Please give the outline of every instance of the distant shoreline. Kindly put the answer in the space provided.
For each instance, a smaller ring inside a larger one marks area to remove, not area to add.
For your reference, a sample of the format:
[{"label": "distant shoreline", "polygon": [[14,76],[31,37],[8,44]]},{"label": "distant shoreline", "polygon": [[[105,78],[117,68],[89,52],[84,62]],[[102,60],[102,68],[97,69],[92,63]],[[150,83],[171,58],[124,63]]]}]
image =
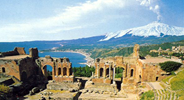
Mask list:
[{"label": "distant shoreline", "polygon": [[[78,63],[81,64],[88,65],[90,68],[90,66],[94,66],[94,59],[90,57],[92,55],[81,50],[74,50],[76,51],[72,50],[64,50],[66,51],[59,50],[53,50],[49,52],[64,52],[77,53],[82,55],[85,56],[85,60],[88,62],[84,63]],[[39,52],[42,53],[44,52]]]}]

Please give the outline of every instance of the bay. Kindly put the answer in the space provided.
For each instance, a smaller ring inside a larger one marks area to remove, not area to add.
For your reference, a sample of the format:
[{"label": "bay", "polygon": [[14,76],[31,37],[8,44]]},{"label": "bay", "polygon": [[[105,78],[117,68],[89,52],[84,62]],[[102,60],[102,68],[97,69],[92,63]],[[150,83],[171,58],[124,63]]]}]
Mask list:
[{"label": "bay", "polygon": [[[35,48],[35,47],[39,49],[37,50],[41,50],[50,49],[56,47],[60,47],[60,46],[59,42],[58,44],[50,42],[38,41],[34,41],[32,42],[0,42],[0,52],[4,52],[11,51],[16,47],[24,47],[27,54],[29,54],[29,48]],[[72,63],[72,67],[81,67],[79,66],[83,67],[87,65],[81,64],[79,63],[84,63],[86,62],[85,58],[86,57],[78,53],[66,52],[45,52],[43,53],[39,53],[40,58],[41,57],[45,57],[46,55],[50,55],[52,57],[56,57],[61,58],[65,57],[69,58],[70,62]]]},{"label": "bay", "polygon": [[51,57],[64,58],[64,57],[69,58],[70,62],[72,63],[72,67],[83,67],[87,65],[81,64],[79,63],[85,63],[86,62],[85,57],[85,56],[78,53],[66,52],[42,52],[44,53],[39,53],[40,58],[41,57],[45,57],[46,55],[50,55]]}]

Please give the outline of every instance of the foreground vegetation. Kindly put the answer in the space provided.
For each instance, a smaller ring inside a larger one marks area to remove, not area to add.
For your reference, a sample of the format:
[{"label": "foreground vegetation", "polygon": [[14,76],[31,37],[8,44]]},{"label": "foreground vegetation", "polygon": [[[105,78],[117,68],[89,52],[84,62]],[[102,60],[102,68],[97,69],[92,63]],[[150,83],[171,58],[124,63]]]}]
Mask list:
[{"label": "foreground vegetation", "polygon": [[183,70],[180,72],[174,77],[173,78],[170,82],[171,86],[171,89],[175,91],[176,91],[177,95],[178,95],[180,100],[184,100],[184,76],[183,78],[184,74],[184,70]]},{"label": "foreground vegetation", "polygon": [[9,87],[3,84],[0,84],[0,94],[9,93],[10,89]]},{"label": "foreground vegetation", "polygon": [[154,92],[153,91],[150,91],[143,93],[140,100],[154,100]]}]

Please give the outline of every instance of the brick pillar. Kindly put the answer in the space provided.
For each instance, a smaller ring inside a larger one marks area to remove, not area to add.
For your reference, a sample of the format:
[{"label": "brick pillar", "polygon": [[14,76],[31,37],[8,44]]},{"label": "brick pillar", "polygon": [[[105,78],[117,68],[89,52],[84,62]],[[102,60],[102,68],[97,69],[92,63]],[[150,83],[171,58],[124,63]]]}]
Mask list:
[{"label": "brick pillar", "polygon": [[61,67],[61,76],[63,76],[63,67]]},{"label": "brick pillar", "polygon": [[99,78],[99,64],[97,64],[97,78]]},{"label": "brick pillar", "polygon": [[109,66],[109,79],[111,79],[111,63]]},{"label": "brick pillar", "polygon": [[106,72],[105,65],[104,63],[103,74],[103,78],[107,77],[106,76]]},{"label": "brick pillar", "polygon": [[125,65],[125,67],[123,71],[123,77],[124,79],[127,75],[126,76],[127,72],[127,65]]},{"label": "brick pillar", "polygon": [[54,77],[55,73],[55,67],[53,65],[52,70],[52,79],[54,79],[55,75]]},{"label": "brick pillar", "polygon": [[71,75],[70,74],[70,71],[69,70],[70,68],[67,68],[67,76]]},{"label": "brick pillar", "polygon": [[58,72],[59,70],[58,66],[56,67],[55,68],[56,72],[56,76],[58,76]]},{"label": "brick pillar", "polygon": [[113,84],[115,84],[115,65],[113,68]]}]

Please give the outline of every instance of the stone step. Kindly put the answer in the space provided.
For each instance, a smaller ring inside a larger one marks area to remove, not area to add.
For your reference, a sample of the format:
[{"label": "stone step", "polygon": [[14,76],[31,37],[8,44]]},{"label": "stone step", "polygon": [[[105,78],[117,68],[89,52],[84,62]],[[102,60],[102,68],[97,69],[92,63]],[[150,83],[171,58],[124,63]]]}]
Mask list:
[{"label": "stone step", "polygon": [[160,94],[159,90],[156,90],[158,97]]}]

